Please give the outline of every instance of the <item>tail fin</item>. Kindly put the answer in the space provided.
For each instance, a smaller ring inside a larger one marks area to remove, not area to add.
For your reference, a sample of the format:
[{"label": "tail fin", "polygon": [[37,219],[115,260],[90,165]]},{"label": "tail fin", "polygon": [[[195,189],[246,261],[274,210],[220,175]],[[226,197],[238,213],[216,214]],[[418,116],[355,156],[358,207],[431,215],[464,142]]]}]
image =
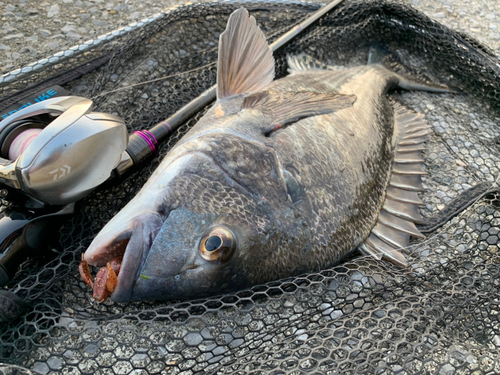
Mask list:
[{"label": "tail fin", "polygon": [[398,87],[409,90],[420,90],[424,91],[445,93],[456,92],[455,90],[445,85],[438,84],[427,79],[415,73],[408,67],[404,65],[398,57],[385,46],[380,44],[373,44],[371,47],[369,52],[368,65],[373,64],[380,64],[397,74],[399,81]]}]

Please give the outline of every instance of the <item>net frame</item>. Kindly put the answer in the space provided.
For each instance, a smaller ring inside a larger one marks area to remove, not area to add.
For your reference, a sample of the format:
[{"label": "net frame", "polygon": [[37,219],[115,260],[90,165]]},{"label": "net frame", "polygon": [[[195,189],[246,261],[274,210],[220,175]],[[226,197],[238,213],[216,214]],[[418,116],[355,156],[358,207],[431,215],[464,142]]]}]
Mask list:
[{"label": "net frame", "polygon": [[[438,373],[499,372],[498,355],[498,253],[499,199],[496,193],[486,196],[425,241],[415,243],[414,250],[418,260],[413,270],[401,270],[394,266],[354,255],[338,266],[321,272],[255,287],[251,290],[205,300],[159,303],[149,302],[119,306],[108,303],[100,305],[88,300],[88,289],[73,275],[81,253],[102,225],[134,195],[138,188],[147,178],[170,147],[201,117],[199,113],[171,139],[145,169],[118,187],[101,189],[80,203],[80,212],[60,232],[66,251],[46,265],[28,262],[8,289],[33,304],[20,320],[2,327],[2,361],[21,364],[39,372],[85,373],[98,371],[104,373],[158,372],[187,373],[326,373]],[[494,181],[498,175],[494,140],[498,133],[498,62],[487,49],[472,39],[462,38],[399,3],[372,1],[370,9],[355,1],[339,12],[347,20],[357,10],[361,21],[350,27],[373,28],[377,16],[389,20],[379,35],[387,37],[399,21],[393,13],[401,6],[413,20],[423,20],[423,30],[450,37],[439,47],[452,49],[451,42],[459,40],[471,55],[465,66],[424,68],[429,61],[404,52],[417,40],[410,37],[388,44],[417,70],[433,79],[445,78],[472,96],[444,98],[444,104],[431,94],[402,92],[393,95],[394,99],[423,112],[434,124],[426,162],[433,175],[424,182],[437,194],[422,197],[428,206],[422,213],[428,217],[466,188],[484,179]],[[167,86],[165,96],[180,91],[181,97],[160,111],[145,113],[144,108],[159,107],[163,99],[142,98],[143,91],[121,97],[124,90],[106,95],[98,94],[117,88],[112,76],[119,68],[123,68],[121,84],[144,78],[135,65],[128,69],[120,61],[132,60],[137,53],[127,42],[104,68],[66,85],[72,91],[93,79],[94,83],[80,91],[95,99],[97,110],[120,113],[117,103],[135,108],[123,116],[131,130],[164,118],[214,83],[216,47],[203,49],[200,55],[212,63],[200,78],[187,73],[173,77]],[[327,35],[349,44],[363,39],[363,34],[339,36],[338,29],[346,26],[333,17],[322,19],[323,28],[309,30],[286,48],[288,52],[298,52],[306,48],[308,53],[330,63],[361,64],[369,43],[360,43],[356,53],[329,55],[320,39]],[[179,54],[164,60],[172,63],[161,75],[190,70],[189,59]],[[135,38],[135,46],[160,33],[163,18],[159,18],[149,26],[149,32]],[[458,174],[438,167],[451,159],[461,161],[465,166]],[[273,6],[296,6],[312,11],[317,5],[272,1]],[[468,146],[465,135],[476,132],[484,136],[478,145]],[[276,54],[279,76],[285,73],[284,52]],[[43,71],[30,78],[37,83],[51,76],[50,72]],[[107,44],[92,52],[95,59],[109,52]],[[229,1],[221,13],[228,15],[238,5]],[[28,86],[23,78],[11,84],[10,90]],[[212,15],[210,5],[202,4],[191,9],[205,9],[204,17]],[[466,125],[460,116],[472,112],[476,118]],[[479,83],[458,80],[463,71]],[[442,174],[452,182],[447,184],[434,180]],[[82,56],[68,58],[68,66],[75,65]],[[264,2],[254,2],[256,9],[264,8]],[[192,66],[201,65],[202,59],[193,59]],[[460,188],[444,189],[451,184],[461,184]],[[274,31],[274,39],[287,24]],[[431,45],[420,40],[420,49]],[[10,365],[5,371],[19,371]],[[172,17],[181,19],[174,9]],[[471,318],[476,313],[482,320]],[[147,92],[154,93],[154,84]]]}]

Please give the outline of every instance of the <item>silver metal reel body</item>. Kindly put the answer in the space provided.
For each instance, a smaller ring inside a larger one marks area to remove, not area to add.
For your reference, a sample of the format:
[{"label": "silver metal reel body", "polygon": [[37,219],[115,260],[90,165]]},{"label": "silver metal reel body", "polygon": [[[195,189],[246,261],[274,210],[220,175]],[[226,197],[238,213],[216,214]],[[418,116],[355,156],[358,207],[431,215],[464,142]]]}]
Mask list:
[{"label": "silver metal reel body", "polygon": [[0,149],[7,150],[16,131],[19,135],[21,129],[31,127],[29,119],[40,115],[49,114],[55,117],[27,147],[16,160],[0,159],[0,182],[21,190],[28,195],[48,204],[62,205],[77,201],[108,179],[113,169],[117,166],[128,143],[128,132],[123,120],[117,116],[103,113],[91,112],[92,101],[83,97],[65,96],[46,100],[28,107],[16,113],[0,123],[0,133],[5,132]]}]

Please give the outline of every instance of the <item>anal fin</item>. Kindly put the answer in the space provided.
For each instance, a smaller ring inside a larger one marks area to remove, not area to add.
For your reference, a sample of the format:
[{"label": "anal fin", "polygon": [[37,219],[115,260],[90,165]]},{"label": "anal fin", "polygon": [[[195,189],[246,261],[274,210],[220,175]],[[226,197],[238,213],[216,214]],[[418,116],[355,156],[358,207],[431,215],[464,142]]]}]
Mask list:
[{"label": "anal fin", "polygon": [[422,201],[421,201],[416,192],[395,188],[391,186],[389,186],[386,193],[388,198],[397,201],[404,203],[407,203],[417,205],[423,205]]},{"label": "anal fin", "polygon": [[406,190],[418,192],[424,191],[423,184],[422,186],[420,175],[411,175],[393,174],[388,185]]},{"label": "anal fin", "polygon": [[410,237],[425,238],[414,224],[422,222],[422,218],[417,207],[423,204],[416,193],[423,190],[421,175],[426,174],[422,167],[421,151],[430,131],[428,126],[423,116],[409,110],[398,104],[394,104],[396,141],[395,150],[395,158],[392,172],[386,193],[386,197],[377,221],[365,243],[359,247],[363,253],[370,255],[376,259],[386,259],[400,266],[407,266],[408,263],[402,253],[408,251]]},{"label": "anal fin", "polygon": [[382,254],[381,258],[377,256],[374,258],[378,259],[386,259],[400,266],[404,267],[408,266],[408,262],[406,260],[404,256],[398,249],[393,247],[372,234],[371,234],[361,248],[362,252],[365,248],[369,249],[368,254],[373,256],[373,254]]},{"label": "anal fin", "polygon": [[381,211],[379,215],[378,221],[383,224],[392,228],[399,230],[400,232],[404,232],[414,237],[424,239],[425,237],[419,230],[416,226],[414,222],[402,219],[389,213],[385,211]]}]

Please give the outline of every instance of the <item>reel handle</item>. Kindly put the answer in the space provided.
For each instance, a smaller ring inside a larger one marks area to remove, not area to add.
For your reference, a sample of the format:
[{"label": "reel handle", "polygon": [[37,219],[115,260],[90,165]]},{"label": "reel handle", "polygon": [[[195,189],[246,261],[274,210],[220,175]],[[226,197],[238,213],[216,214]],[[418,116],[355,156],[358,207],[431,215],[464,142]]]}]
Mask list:
[{"label": "reel handle", "polygon": [[32,210],[19,207],[7,208],[0,216],[0,287],[5,286],[13,278],[19,267],[29,257],[47,254],[47,250],[51,247],[52,243],[57,240],[57,232],[64,221],[64,217],[74,213],[74,203],[61,207],[50,206],[42,209],[36,209]]}]

